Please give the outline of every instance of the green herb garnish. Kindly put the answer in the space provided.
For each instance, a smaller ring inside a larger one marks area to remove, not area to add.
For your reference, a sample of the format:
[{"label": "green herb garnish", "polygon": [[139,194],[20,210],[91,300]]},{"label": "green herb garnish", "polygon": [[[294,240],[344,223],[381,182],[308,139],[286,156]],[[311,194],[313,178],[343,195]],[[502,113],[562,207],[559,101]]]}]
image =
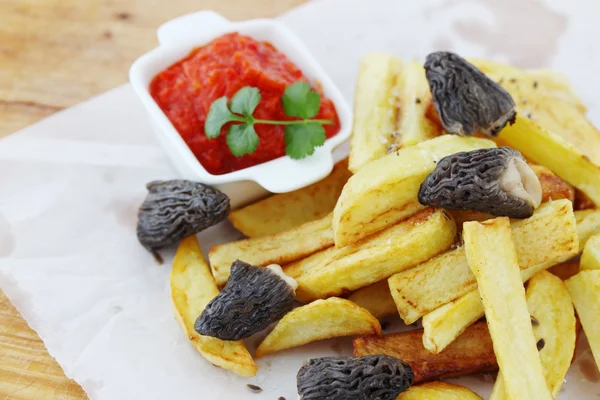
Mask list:
[{"label": "green herb garnish", "polygon": [[252,87],[244,87],[235,94],[229,103],[227,97],[221,97],[212,103],[205,123],[205,133],[208,138],[215,138],[219,136],[224,125],[233,122],[227,130],[226,142],[231,152],[237,157],[254,152],[259,144],[259,139],[254,128],[255,124],[285,125],[285,132],[286,154],[295,159],[301,159],[313,154],[316,148],[324,144],[326,139],[325,132],[323,125],[334,123],[330,120],[310,119],[316,116],[319,110],[321,100],[319,94],[312,90],[309,84],[305,82],[297,82],[287,87],[281,100],[284,112],[287,116],[301,118],[297,120],[285,121],[264,120],[254,118],[253,113],[262,98],[259,89]]}]

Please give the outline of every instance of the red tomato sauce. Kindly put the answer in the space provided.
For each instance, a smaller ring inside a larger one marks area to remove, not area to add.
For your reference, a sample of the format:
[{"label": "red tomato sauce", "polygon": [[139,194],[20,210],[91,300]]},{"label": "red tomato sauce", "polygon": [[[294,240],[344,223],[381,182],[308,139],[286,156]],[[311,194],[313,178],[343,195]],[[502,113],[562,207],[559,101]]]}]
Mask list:
[{"label": "red tomato sauce", "polygon": [[[150,85],[150,93],[205,169],[211,174],[219,175],[247,168],[285,155],[284,130],[283,126],[255,124],[255,128],[260,140],[258,147],[254,153],[238,157],[234,156],[228,148],[225,139],[229,124],[224,127],[219,137],[214,139],[206,138],[204,126],[211,104],[223,95],[231,99],[238,90],[245,86],[259,87],[262,98],[254,113],[256,119],[287,120],[295,119],[285,116],[281,103],[281,98],[286,87],[297,81],[308,81],[300,69],[270,43],[257,41],[247,36],[231,32],[202,47],[194,49],[187,57],[155,76]],[[321,104],[319,112],[315,118],[333,120],[333,125],[324,125],[327,138],[334,136],[340,129],[339,119],[332,101],[324,96],[319,88],[315,88],[321,96]]]}]

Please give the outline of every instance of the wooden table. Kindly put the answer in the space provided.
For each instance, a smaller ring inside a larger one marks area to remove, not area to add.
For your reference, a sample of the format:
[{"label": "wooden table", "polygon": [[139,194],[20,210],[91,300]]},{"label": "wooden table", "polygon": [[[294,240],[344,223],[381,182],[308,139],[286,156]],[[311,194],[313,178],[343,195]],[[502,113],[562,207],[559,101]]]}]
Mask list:
[{"label": "wooden table", "polygon": [[[156,29],[163,22],[179,15],[203,9],[212,9],[233,20],[274,16],[307,0],[162,0],[1,0],[0,6],[0,138],[85,99],[126,82],[129,66],[135,58],[156,45]],[[48,353],[43,343],[0,290],[0,400],[17,399],[35,400],[46,399],[87,399],[86,395],[77,383],[67,378],[58,364]]]}]

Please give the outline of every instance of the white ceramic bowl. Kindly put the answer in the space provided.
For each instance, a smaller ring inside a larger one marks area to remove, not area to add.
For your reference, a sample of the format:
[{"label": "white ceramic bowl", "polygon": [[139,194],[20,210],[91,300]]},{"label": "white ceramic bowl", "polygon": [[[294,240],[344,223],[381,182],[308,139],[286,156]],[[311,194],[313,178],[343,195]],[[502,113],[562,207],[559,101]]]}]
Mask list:
[{"label": "white ceramic bowl", "polygon": [[[158,31],[159,46],[136,60],[130,70],[130,81],[149,114],[155,131],[161,144],[183,178],[213,185],[226,193],[232,198],[234,208],[263,196],[268,192],[277,193],[289,192],[306,186],[319,180],[328,175],[333,166],[332,150],[350,137],[351,125],[351,114],[350,107],[330,78],[315,60],[295,34],[279,21],[267,19],[253,20],[241,22],[231,22],[215,12],[204,11],[183,16],[168,22],[161,26]],[[226,33],[237,32],[253,37],[258,40],[270,42],[293,62],[300,67],[309,80],[320,83],[326,96],[333,101],[340,119],[341,129],[338,134],[327,140],[325,144],[317,149],[313,155],[302,160],[294,160],[286,156],[261,164],[238,171],[221,175],[213,175],[207,172],[199,162],[166,116],[150,95],[149,84],[157,74],[186,56],[195,48],[201,46]]]}]

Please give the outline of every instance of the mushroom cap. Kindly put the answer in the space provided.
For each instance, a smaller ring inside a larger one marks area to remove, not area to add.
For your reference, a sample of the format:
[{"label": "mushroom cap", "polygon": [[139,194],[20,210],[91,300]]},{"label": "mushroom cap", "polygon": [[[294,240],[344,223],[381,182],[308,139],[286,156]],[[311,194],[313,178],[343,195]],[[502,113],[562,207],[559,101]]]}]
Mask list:
[{"label": "mushroom cap", "polygon": [[297,377],[299,400],[366,400],[370,399],[395,400],[399,394],[410,387],[414,380],[414,374],[410,366],[403,361],[387,355],[371,355],[359,357],[328,357],[312,359],[299,370]]},{"label": "mushroom cap", "polygon": [[419,202],[424,205],[459,210],[475,210],[498,216],[507,216],[513,218],[527,218],[531,216],[535,208],[540,205],[542,189],[538,178],[525,161],[521,153],[508,147],[481,149],[468,152],[461,152],[445,157],[439,161],[435,169],[425,180],[421,185],[418,195]]},{"label": "mushroom cap", "polygon": [[508,122],[513,123],[516,115],[515,104],[509,93],[471,64],[461,57],[451,52],[435,52],[428,55],[424,65],[434,104],[444,128],[448,133],[461,135],[471,136],[478,132],[494,138]]},{"label": "mushroom cap", "polygon": [[232,341],[246,338],[266,328],[272,323],[279,320],[293,308],[295,296],[293,286],[271,269],[253,266],[237,259],[232,265],[230,277],[225,287],[208,305],[196,321],[194,327],[198,334]]},{"label": "mushroom cap", "polygon": [[197,233],[225,219],[230,212],[230,199],[223,193],[216,189],[201,183],[184,180],[172,180],[168,181],[151,181],[147,186],[149,193],[140,208],[138,214],[137,235],[140,242],[148,251],[153,251],[176,244],[184,238]]}]

